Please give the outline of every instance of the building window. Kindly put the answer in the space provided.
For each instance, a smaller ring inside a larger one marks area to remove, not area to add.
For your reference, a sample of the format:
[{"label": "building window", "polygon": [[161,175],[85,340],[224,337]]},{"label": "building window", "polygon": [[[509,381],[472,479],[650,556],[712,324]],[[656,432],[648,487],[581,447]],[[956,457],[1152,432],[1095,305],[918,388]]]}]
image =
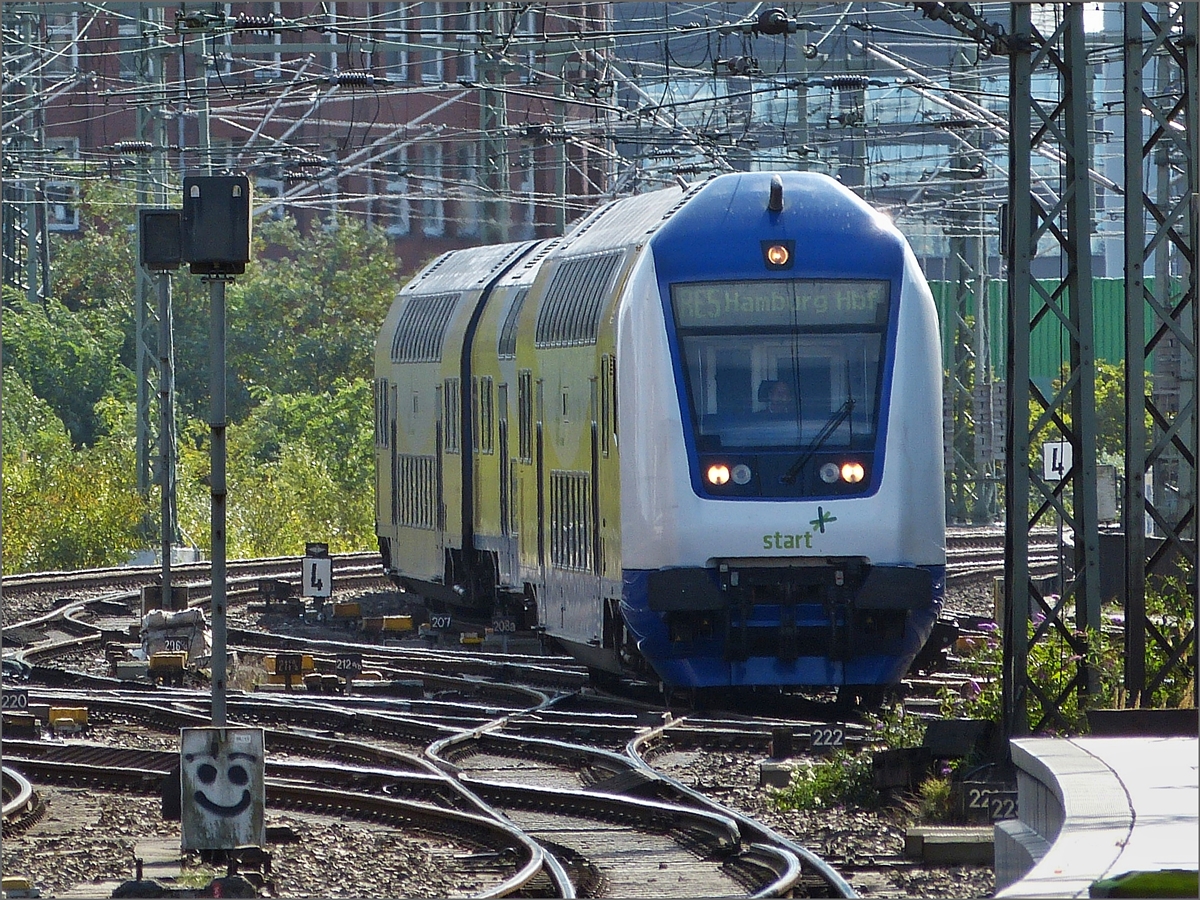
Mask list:
[{"label": "building window", "polygon": [[75,182],[65,181],[47,181],[44,187],[47,212],[46,226],[49,231],[77,231],[80,226],[80,217],[78,201],[78,186]]},{"label": "building window", "polygon": [[122,80],[131,81],[138,80],[141,61],[141,38],[138,21],[122,21],[118,26],[119,68],[119,76]]},{"label": "building window", "polygon": [[[268,54],[264,54],[265,58],[261,63],[254,62],[254,77],[258,79],[278,79],[282,77],[281,67],[282,57],[281,50]],[[277,22],[281,20],[281,2],[274,2],[254,4],[253,15],[270,16]],[[247,37],[250,43],[261,44],[269,42],[282,49],[282,31],[275,31],[268,34],[251,32]]]},{"label": "building window", "polygon": [[420,76],[423,84],[441,84],[445,79],[444,65],[445,52],[437,47],[443,43],[444,36],[441,3],[421,3],[419,15],[420,39]]},{"label": "building window", "polygon": [[438,237],[445,234],[445,212],[444,191],[442,181],[442,146],[436,143],[429,143],[422,147],[421,191],[422,197],[422,231],[425,236]]},{"label": "building window", "polygon": [[372,62],[382,68],[382,73],[392,81],[405,82],[409,80],[409,66],[407,4],[395,3],[381,4],[380,37]]},{"label": "building window", "polygon": [[458,182],[460,199],[457,204],[457,232],[460,236],[469,237],[478,235],[480,230],[480,207],[476,182],[476,173],[477,147],[473,144],[460,145],[456,151],[457,159],[456,181]]},{"label": "building window", "polygon": [[536,42],[538,36],[536,12],[531,9],[526,9],[519,17],[516,30],[517,39],[525,49],[520,58],[524,65],[524,70],[519,73],[522,80],[527,83],[535,83],[539,76],[537,65]]},{"label": "building window", "polygon": [[78,13],[68,14],[49,14],[45,16],[46,28],[44,66],[44,71],[49,82],[73,74],[78,68]]},{"label": "building window", "polygon": [[385,179],[384,194],[382,198],[383,216],[386,232],[390,237],[402,237],[411,233],[411,222],[410,181],[408,165],[408,147],[399,147],[390,153],[384,164]]},{"label": "building window", "polygon": [[337,74],[338,68],[337,48],[338,44],[338,18],[336,1],[322,4],[327,12],[327,20],[329,28],[328,42],[332,48],[328,56],[328,72]]},{"label": "building window", "polygon": [[517,228],[519,239],[533,239],[535,235],[536,214],[535,167],[531,165],[522,171],[520,191],[521,195],[521,219]]},{"label": "building window", "polygon": [[476,36],[479,30],[478,13],[472,8],[462,16],[462,24],[457,36],[457,50],[455,62],[455,74],[457,82],[474,83],[477,79],[475,51],[478,45]]},{"label": "building window", "polygon": [[285,214],[284,193],[284,182],[276,178],[259,177],[255,179],[254,190],[254,202],[257,207],[267,207],[262,217],[267,220],[281,220]]},{"label": "building window", "polygon": [[[211,39],[209,49],[213,57],[214,65],[209,76],[229,77],[233,72],[233,54],[234,56],[232,33],[228,31]],[[222,4],[227,22],[233,21],[236,17],[231,4]]]}]

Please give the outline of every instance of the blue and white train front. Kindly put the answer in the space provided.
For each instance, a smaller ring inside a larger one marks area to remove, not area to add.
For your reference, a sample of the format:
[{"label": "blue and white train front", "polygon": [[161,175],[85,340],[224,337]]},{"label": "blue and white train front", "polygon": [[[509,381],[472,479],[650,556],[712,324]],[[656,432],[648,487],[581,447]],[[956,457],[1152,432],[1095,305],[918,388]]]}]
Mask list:
[{"label": "blue and white train front", "polygon": [[898,681],[931,632],[943,593],[945,558],[940,347],[933,299],[906,242],[888,220],[829,177],[803,173],[751,173],[718,177],[695,194],[654,234],[617,307],[618,387],[621,403],[623,619],[640,653],[666,684],[683,687],[759,685],[879,685]]}]

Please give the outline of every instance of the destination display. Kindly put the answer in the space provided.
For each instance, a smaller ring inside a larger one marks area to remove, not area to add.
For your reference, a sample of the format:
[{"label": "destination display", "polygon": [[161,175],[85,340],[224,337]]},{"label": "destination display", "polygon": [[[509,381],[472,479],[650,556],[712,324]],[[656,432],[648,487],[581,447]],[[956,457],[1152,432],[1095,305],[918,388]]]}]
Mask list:
[{"label": "destination display", "polygon": [[841,325],[880,326],[886,324],[891,284],[885,280],[763,280],[692,283],[672,285],[672,298],[677,328],[764,328],[802,326],[837,326]]}]

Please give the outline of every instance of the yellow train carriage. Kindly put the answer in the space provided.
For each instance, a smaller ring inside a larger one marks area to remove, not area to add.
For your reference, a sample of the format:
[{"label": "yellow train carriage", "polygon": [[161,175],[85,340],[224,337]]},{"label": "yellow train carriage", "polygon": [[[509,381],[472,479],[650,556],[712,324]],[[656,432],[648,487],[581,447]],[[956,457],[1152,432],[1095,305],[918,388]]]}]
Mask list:
[{"label": "yellow train carriage", "polygon": [[529,422],[522,418],[519,402],[528,405],[529,379],[519,393],[519,374],[516,360],[517,334],[522,312],[541,263],[558,242],[556,238],[535,245],[496,281],[487,299],[471,343],[471,410],[472,424],[473,538],[480,570],[477,581],[496,585],[498,611],[515,615],[523,612],[525,598],[529,595],[519,567],[520,528],[524,507],[518,468],[531,462]]},{"label": "yellow train carriage", "polygon": [[493,281],[532,246],[527,243],[484,247],[472,252],[470,266],[462,266],[454,253],[443,254],[400,290],[381,331],[376,345],[375,428],[377,483],[376,528],[385,569],[398,583],[431,598],[455,602],[472,588],[461,576],[470,569],[471,542],[463,523],[472,521],[471,492],[462,489],[473,478],[469,467],[472,423],[469,408],[464,408],[464,383],[470,384],[469,359],[463,351]]}]

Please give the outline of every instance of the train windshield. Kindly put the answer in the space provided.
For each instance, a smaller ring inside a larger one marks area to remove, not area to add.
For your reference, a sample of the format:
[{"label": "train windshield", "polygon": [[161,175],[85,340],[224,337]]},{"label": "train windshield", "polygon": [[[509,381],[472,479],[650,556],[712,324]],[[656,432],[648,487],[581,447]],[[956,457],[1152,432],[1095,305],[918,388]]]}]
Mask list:
[{"label": "train windshield", "polygon": [[671,286],[672,304],[698,450],[741,448],[805,450],[819,439],[824,450],[873,448],[877,429],[883,355],[889,310],[890,282],[883,280],[788,280],[689,283]]}]

